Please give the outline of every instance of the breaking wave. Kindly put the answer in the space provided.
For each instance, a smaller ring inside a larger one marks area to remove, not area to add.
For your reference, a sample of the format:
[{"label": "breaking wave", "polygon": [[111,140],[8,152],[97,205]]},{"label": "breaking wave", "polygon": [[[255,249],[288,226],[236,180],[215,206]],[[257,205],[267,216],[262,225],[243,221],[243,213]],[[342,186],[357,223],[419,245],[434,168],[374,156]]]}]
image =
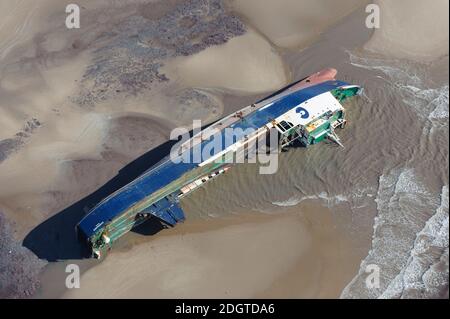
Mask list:
[{"label": "breaking wave", "polygon": [[[362,261],[358,275],[348,284],[341,294],[341,298],[377,298],[422,297],[437,297],[442,291],[442,287],[448,284],[448,255],[448,186],[443,187],[440,199],[429,192],[420,180],[416,176],[413,169],[396,169],[387,174],[380,177],[378,193],[376,199],[378,214],[375,220],[372,242],[372,248],[369,252],[367,257]],[[369,265],[377,265],[380,269],[380,286],[376,288],[369,288],[366,284],[367,275],[366,270]],[[429,207],[435,207],[432,211]]]},{"label": "breaking wave", "polygon": [[[376,77],[386,82],[389,86],[390,94],[410,109],[419,122],[422,132],[414,152],[410,152],[410,159],[388,168],[379,178],[377,195],[375,200],[378,213],[374,221],[372,241],[372,247],[367,256],[361,263],[359,272],[341,293],[341,298],[436,298],[448,296],[448,260],[449,256],[448,245],[449,223],[448,200],[448,175],[440,176],[439,166],[448,167],[448,147],[449,87],[448,83],[437,85],[428,79],[429,72],[426,67],[408,61],[358,56],[352,52],[348,52],[350,63],[354,66],[379,73]],[[366,284],[368,265],[377,265],[380,269],[380,287],[369,288]],[[433,179],[433,176],[438,179],[442,177],[444,185],[440,192],[432,191],[425,180]]]},{"label": "breaking wave", "polygon": [[383,298],[400,298],[404,297],[417,298],[425,298],[442,297],[442,292],[448,290],[449,262],[449,209],[448,205],[449,197],[449,189],[447,185],[442,188],[441,203],[436,212],[426,223],[423,229],[418,233],[408,259],[405,266],[390,284],[380,297]]},{"label": "breaking wave", "polygon": [[403,102],[407,105],[413,107],[417,114],[423,118],[432,121],[437,120],[448,119],[449,115],[449,87],[448,83],[434,88],[427,87],[427,78],[426,71],[416,65],[413,67],[409,61],[377,58],[370,58],[359,56],[349,51],[347,51],[351,65],[369,70],[380,71],[385,76],[381,77],[390,84],[394,89],[398,89],[398,93],[402,96]]},{"label": "breaking wave", "polygon": [[331,195],[326,192],[322,192],[317,195],[293,196],[283,201],[273,201],[272,204],[276,206],[283,207],[288,207],[295,206],[305,201],[310,200],[318,200],[324,203],[327,207],[331,207],[339,204],[344,202],[348,202],[353,206],[358,207],[360,201],[367,198],[374,196],[372,187],[359,190],[355,191],[348,195],[346,194],[341,194]]}]

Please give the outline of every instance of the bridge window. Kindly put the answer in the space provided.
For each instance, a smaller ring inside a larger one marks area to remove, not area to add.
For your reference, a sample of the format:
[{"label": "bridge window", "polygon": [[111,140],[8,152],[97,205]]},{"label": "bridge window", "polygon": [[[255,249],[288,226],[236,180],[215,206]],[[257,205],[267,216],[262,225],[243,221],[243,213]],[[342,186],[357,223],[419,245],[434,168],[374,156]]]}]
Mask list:
[{"label": "bridge window", "polygon": [[284,132],[293,127],[294,126],[290,123],[285,121],[281,121],[281,122],[277,124],[278,128],[282,131]]}]

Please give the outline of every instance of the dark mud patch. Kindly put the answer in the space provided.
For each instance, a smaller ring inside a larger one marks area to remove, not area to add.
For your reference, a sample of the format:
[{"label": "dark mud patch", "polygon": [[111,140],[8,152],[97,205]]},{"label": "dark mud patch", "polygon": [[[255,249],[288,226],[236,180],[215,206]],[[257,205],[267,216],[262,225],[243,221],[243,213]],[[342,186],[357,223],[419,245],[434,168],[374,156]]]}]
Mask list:
[{"label": "dark mud patch", "polygon": [[[88,68],[81,81],[81,93],[72,99],[81,106],[93,106],[98,102],[110,99],[120,94],[121,96],[136,95],[147,90],[151,90],[154,84],[168,82],[167,76],[159,71],[161,67],[167,59],[195,54],[211,46],[225,43],[230,39],[245,33],[246,27],[238,17],[226,11],[222,0],[190,0],[186,1],[163,1],[141,5],[135,13],[119,20],[108,30],[99,35],[95,44],[91,47],[94,55],[93,62]],[[88,41],[78,40],[79,43]]]},{"label": "dark mud patch", "polygon": [[25,143],[25,141],[37,128],[42,126],[38,119],[32,118],[31,120],[27,121],[20,132],[16,133],[14,137],[2,140],[0,140],[0,163],[6,159],[10,155],[15,152],[19,150],[21,146]]},{"label": "dark mud patch", "polygon": [[20,146],[20,142],[13,138],[9,138],[11,139],[5,139],[0,141],[0,162],[4,161],[10,154],[17,150]]},{"label": "dark mud patch", "polygon": [[3,214],[0,211],[0,299],[5,298],[26,298],[32,296],[39,287],[40,283],[38,277],[45,263],[37,258],[30,250],[24,247],[15,239],[11,225],[7,221]]},{"label": "dark mud patch", "polygon": [[170,13],[171,9],[172,11],[175,6],[182,4],[186,0],[166,0],[153,3],[143,4],[139,9],[140,14],[147,19],[154,20],[158,20],[162,18],[166,15]]}]

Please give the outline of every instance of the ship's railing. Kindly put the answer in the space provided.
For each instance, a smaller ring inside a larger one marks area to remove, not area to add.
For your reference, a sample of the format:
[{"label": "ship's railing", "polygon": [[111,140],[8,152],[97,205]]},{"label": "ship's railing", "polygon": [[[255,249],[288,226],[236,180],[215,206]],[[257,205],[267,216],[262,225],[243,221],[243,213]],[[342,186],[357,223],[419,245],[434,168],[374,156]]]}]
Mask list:
[{"label": "ship's railing", "polygon": [[219,120],[207,128],[196,134],[190,139],[181,145],[179,152],[179,155],[208,139],[215,134],[219,132],[244,118],[252,113],[258,109],[255,104],[247,106],[242,109],[223,118]]}]

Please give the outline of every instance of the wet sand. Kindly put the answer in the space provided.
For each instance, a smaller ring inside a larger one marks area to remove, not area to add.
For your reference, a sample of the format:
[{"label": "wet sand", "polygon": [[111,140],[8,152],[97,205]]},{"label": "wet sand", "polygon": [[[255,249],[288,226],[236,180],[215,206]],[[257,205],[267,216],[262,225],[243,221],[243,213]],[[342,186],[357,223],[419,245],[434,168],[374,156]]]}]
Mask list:
[{"label": "wet sand", "polygon": [[[366,297],[439,296],[445,282],[438,275],[449,271],[445,263],[446,244],[436,239],[437,246],[426,251],[432,261],[423,293],[410,289],[389,289],[416,269],[416,251],[423,243],[413,241],[419,232],[422,239],[448,237],[448,206],[440,205],[448,180],[448,153],[445,121],[448,117],[448,72],[442,75],[441,66],[448,68],[448,57],[424,66],[397,58],[428,60],[448,55],[448,36],[423,38],[448,17],[441,10],[437,24],[430,15],[421,15],[417,42],[404,36],[408,30],[417,30],[395,4],[379,1],[383,9],[392,13],[375,33],[363,27],[365,13],[360,1],[346,1],[337,8],[334,1],[268,1],[266,6],[254,5],[254,1],[229,1],[226,7],[235,11],[236,17],[217,6],[205,7],[202,1],[188,1],[181,8],[178,2],[132,1],[107,7],[110,1],[80,1],[84,11],[83,30],[68,33],[60,16],[64,8],[49,0],[33,9],[29,1],[18,1],[13,7],[0,0],[0,12],[7,14],[13,9],[15,18],[4,19],[0,33],[0,211],[14,230],[7,235],[8,245],[0,246],[0,260],[11,269],[31,267],[33,275],[9,291],[9,297],[51,297],[266,297],[307,298]],[[338,152],[329,145],[290,151],[281,158],[280,172],[274,176],[258,176],[254,167],[238,167],[183,202],[189,220],[185,224],[153,234],[129,233],[102,263],[80,259],[79,247],[70,232],[90,206],[152,163],[174,126],[190,125],[193,118],[209,122],[250,103],[289,81],[330,66],[338,68],[338,78],[367,86],[366,99],[350,104],[349,127],[341,133],[347,148]],[[381,290],[369,291],[364,287],[364,264],[375,261],[387,269]],[[64,267],[67,263],[79,263],[83,271],[81,290],[66,292]],[[387,242],[394,242],[399,253],[390,257]],[[402,230],[398,233],[387,231],[385,219]],[[435,237],[425,226],[426,222],[441,231]],[[396,210],[404,213],[407,224],[394,217]],[[449,3],[433,4],[433,13]],[[421,6],[410,6],[411,13],[422,12]],[[8,258],[10,247],[15,248],[16,259]],[[443,256],[444,262],[436,261],[435,249]],[[388,123],[394,129],[377,131]],[[285,19],[267,19],[274,14]],[[393,25],[400,17],[404,25]],[[26,267],[16,260],[28,260]],[[37,290],[41,268],[41,288]],[[373,129],[380,134],[366,134]]]},{"label": "wet sand", "polygon": [[163,69],[169,78],[178,82],[183,86],[213,89],[221,89],[234,94],[254,94],[263,92],[274,91],[288,84],[288,75],[281,58],[277,51],[256,31],[249,29],[246,34],[232,39],[223,46],[211,47],[193,56],[176,58],[168,63]]},{"label": "wet sand", "polygon": [[318,36],[328,28],[351,13],[356,9],[363,6],[367,1],[353,0],[342,0],[338,2],[330,0],[311,1],[295,0],[281,0],[277,1],[265,0],[229,0],[230,8],[245,18],[248,23],[253,26],[266,36],[270,41],[280,48],[291,48],[302,49],[316,41]]},{"label": "wet sand", "polygon": [[[270,215],[255,213],[205,221],[189,221],[176,228],[163,232],[150,240],[141,238],[127,239],[133,242],[133,247],[120,249],[111,254],[99,265],[82,274],[81,289],[74,289],[65,293],[63,298],[264,298],[337,298],[345,285],[352,277],[363,254],[358,254],[357,243],[343,236],[337,222],[339,210],[331,210],[323,207],[318,203],[300,206]],[[97,282],[102,282],[101,288]]]}]

